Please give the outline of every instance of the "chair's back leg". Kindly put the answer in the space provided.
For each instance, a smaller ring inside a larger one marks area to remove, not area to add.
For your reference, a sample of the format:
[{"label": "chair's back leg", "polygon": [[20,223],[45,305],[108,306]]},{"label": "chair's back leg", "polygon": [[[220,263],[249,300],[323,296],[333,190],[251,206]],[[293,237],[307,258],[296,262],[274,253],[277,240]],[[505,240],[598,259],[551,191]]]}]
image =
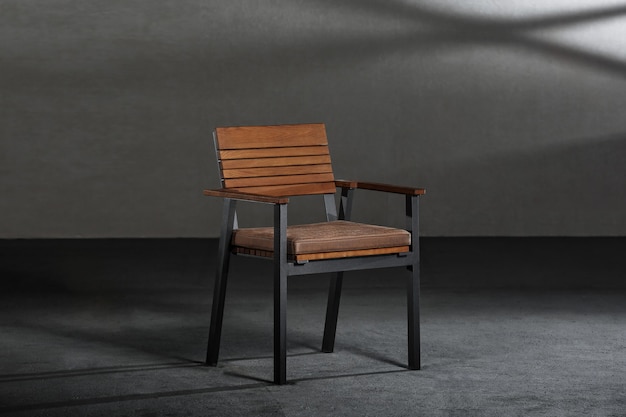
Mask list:
[{"label": "chair's back leg", "polygon": [[338,219],[337,210],[335,200],[335,195],[333,194],[324,194],[324,201],[327,221],[334,221]]},{"label": "chair's back leg", "polygon": [[236,201],[231,199],[224,199],[221,230],[218,253],[217,264],[213,296],[213,300],[206,361],[207,365],[216,366],[218,360],[221,336],[226,288],[230,256],[230,246],[234,224],[236,223]]},{"label": "chair's back leg", "polygon": [[419,196],[406,196],[406,209],[407,227],[411,232],[411,250],[413,253],[413,262],[408,268],[411,273],[408,279],[407,292],[408,339],[408,365],[409,369],[416,370],[421,368],[420,351],[420,283],[419,230]]},{"label": "chair's back leg", "polygon": [[276,204],[274,210],[274,382],[277,384],[286,384],[286,322],[287,298],[287,204]]},{"label": "chair's back leg", "polygon": [[[334,347],[340,301],[342,288],[343,272],[337,272],[331,276],[328,297],[326,315],[322,345],[322,352],[330,353],[334,351]],[[351,213],[353,189],[346,188],[342,188],[338,220],[349,220]],[[329,218],[328,212],[332,213],[337,217],[335,205],[334,196],[326,196],[325,197],[326,208],[327,214]],[[332,200],[328,200],[332,197]]]},{"label": "chair's back leg", "polygon": [[331,276],[329,289],[327,306],[323,340],[322,345],[322,352],[331,353],[334,349],[335,338],[338,318],[338,314],[342,288],[343,272],[338,272]]}]

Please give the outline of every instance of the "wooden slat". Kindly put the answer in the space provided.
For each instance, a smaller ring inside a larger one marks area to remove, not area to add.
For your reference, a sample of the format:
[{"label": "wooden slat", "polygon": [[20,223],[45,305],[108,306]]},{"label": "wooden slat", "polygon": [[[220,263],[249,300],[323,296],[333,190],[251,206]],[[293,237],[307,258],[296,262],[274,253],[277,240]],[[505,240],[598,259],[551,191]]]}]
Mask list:
[{"label": "wooden slat", "polygon": [[335,186],[334,182],[328,182],[324,183],[301,184],[287,185],[270,186],[250,187],[237,187],[235,190],[247,193],[268,195],[269,196],[293,196],[313,194],[326,194],[335,193]]},{"label": "wooden slat", "polygon": [[290,147],[277,148],[255,149],[219,150],[219,156],[221,160],[258,158],[277,157],[324,155],[329,155],[329,149],[327,145],[323,145],[319,146],[312,146]]},{"label": "wooden slat", "polygon": [[403,246],[399,247],[380,248],[359,250],[336,252],[329,252],[309,254],[300,254],[295,256],[296,261],[316,260],[363,256],[367,256],[409,252],[409,246]]},{"label": "wooden slat", "polygon": [[272,258],[273,256],[273,251],[267,251],[248,248],[242,247],[233,247],[232,249],[232,253],[246,255],[264,257],[268,258]]},{"label": "wooden slat", "polygon": [[330,164],[331,160],[329,155],[323,155],[319,156],[309,156],[269,158],[242,159],[234,160],[223,160],[220,162],[223,169],[254,168],[259,167],[297,166],[302,165],[307,165]]},{"label": "wooden slat", "polygon": [[280,197],[263,195],[251,194],[239,191],[234,190],[222,189],[215,189],[211,190],[204,190],[203,193],[204,195],[209,196],[235,199],[261,202],[265,203],[282,204],[288,203],[289,199],[286,197]]},{"label": "wooden slat", "polygon": [[218,145],[218,149],[222,150],[231,149],[265,148],[301,146],[327,145],[327,140],[324,124],[300,124],[298,125],[262,126],[228,127],[216,128],[216,137]]},{"label": "wooden slat", "polygon": [[328,173],[332,172],[332,168],[330,164],[325,164],[321,165],[314,165],[296,166],[278,167],[256,168],[234,169],[225,169],[221,172],[224,179],[239,178],[262,177],[289,175],[299,175],[319,173]]},{"label": "wooden slat", "polygon": [[[409,252],[409,246],[401,246],[399,247],[395,247],[371,249],[347,251],[335,252],[330,252],[307,254],[290,255],[289,258],[296,261],[307,261],[329,259],[364,256],[369,256],[390,254],[397,253],[404,253]],[[269,258],[273,257],[273,251],[268,251],[239,247],[234,247],[233,252],[240,254],[265,257]]]},{"label": "wooden slat", "polygon": [[298,175],[265,177],[245,178],[229,179],[225,180],[224,185],[225,188],[231,188],[257,186],[280,185],[300,184],[326,182],[330,182],[334,180],[334,177],[332,173],[324,173],[320,174]]}]

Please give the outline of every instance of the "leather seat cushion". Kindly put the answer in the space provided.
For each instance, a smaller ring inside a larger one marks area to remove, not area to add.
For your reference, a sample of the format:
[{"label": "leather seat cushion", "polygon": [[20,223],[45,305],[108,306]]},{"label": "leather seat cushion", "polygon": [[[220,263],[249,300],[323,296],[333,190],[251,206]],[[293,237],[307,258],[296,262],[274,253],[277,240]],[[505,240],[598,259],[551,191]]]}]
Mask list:
[{"label": "leather seat cushion", "polygon": [[[316,253],[346,251],[404,246],[410,245],[411,237],[410,233],[406,230],[382,226],[365,224],[340,220],[328,222],[287,226],[287,252],[292,255]],[[238,229],[233,232],[232,245],[241,247],[265,251],[273,251],[274,245],[273,237],[274,233],[273,227],[263,227],[259,228],[248,228]]]}]

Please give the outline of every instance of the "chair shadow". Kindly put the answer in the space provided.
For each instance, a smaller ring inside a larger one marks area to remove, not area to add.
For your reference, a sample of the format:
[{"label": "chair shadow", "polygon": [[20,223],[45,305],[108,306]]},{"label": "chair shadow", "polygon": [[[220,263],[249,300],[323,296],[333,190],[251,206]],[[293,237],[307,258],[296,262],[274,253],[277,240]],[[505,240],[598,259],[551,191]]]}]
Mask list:
[{"label": "chair shadow", "polygon": [[[411,371],[407,365],[374,352],[364,350],[354,346],[344,347],[340,350],[370,359],[399,368],[400,369],[359,373],[355,373],[332,375],[316,376],[288,379],[288,384],[294,384],[298,382],[354,377],[378,375]],[[273,380],[244,373],[228,370],[223,372],[226,375],[247,379],[258,382],[273,384]],[[324,352],[308,344],[301,344],[300,347],[305,347],[313,350],[308,352],[289,354],[286,356],[289,358],[314,355],[334,354]],[[239,361],[273,359],[271,355],[264,356],[235,358],[229,358],[219,361],[227,363]]]},{"label": "chair shadow", "polygon": [[79,399],[38,403],[24,404],[10,406],[0,407],[0,414],[14,412],[19,412],[68,407],[90,405],[113,403],[143,400],[150,400],[171,397],[205,394],[222,392],[237,391],[259,388],[267,386],[267,383],[254,383],[240,385],[211,387],[195,389],[168,391],[140,394],[133,394],[93,398]]},{"label": "chair shadow", "polygon": [[[330,380],[346,378],[350,378],[366,376],[370,376],[390,374],[409,372],[412,371],[404,367],[403,369],[389,370],[358,373],[353,373],[332,375],[314,376],[295,378],[289,378],[286,385],[294,385],[301,382],[305,382],[323,380]],[[272,380],[238,372],[229,371],[223,373],[226,375],[237,377],[263,383],[269,385],[274,385]]]},{"label": "chair shadow", "polygon": [[[243,357],[239,357],[220,359],[219,362],[223,362],[227,363],[232,362],[243,361],[254,360],[273,359],[273,355],[263,355],[265,356]],[[292,357],[307,356],[322,353],[321,351],[317,350],[317,351],[289,354],[288,357]]]},{"label": "chair shadow", "polygon": [[109,374],[122,373],[139,372],[168,369],[186,368],[204,366],[203,362],[188,360],[183,362],[160,363],[136,365],[101,367],[84,369],[55,371],[31,373],[21,373],[0,375],[0,384],[11,382],[41,380],[87,376]]},{"label": "chair shadow", "polygon": [[[225,375],[233,376],[254,381],[254,383],[225,386],[210,387],[185,390],[165,391],[141,394],[132,394],[93,398],[78,399],[37,403],[22,404],[0,407],[0,414],[16,412],[23,412],[59,408],[125,402],[127,401],[150,400],[173,397],[240,391],[267,387],[273,385],[272,381],[257,377],[236,372],[224,372]],[[410,371],[407,369],[399,369],[397,370],[392,370],[358,373],[324,376],[319,376],[290,379],[287,385],[292,385],[301,382],[347,378],[390,374]]]}]

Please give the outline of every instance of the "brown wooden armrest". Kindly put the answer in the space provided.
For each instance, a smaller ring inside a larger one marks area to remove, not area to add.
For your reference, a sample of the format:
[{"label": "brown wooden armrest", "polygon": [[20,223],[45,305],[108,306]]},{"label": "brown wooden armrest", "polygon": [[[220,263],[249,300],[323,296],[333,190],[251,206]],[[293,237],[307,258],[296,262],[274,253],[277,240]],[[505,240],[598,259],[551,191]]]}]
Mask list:
[{"label": "brown wooden armrest", "polygon": [[342,180],[335,180],[335,183],[336,187],[347,188],[348,188],[352,189],[357,188],[358,183],[356,181]]},{"label": "brown wooden armrest", "polygon": [[353,189],[354,188],[364,189],[378,191],[393,193],[409,195],[421,195],[425,194],[426,190],[422,188],[418,188],[399,186],[379,183],[355,181],[341,180],[336,180],[335,183],[337,187],[349,188]]},{"label": "brown wooden armrest", "polygon": [[280,204],[285,204],[289,202],[289,198],[280,196],[272,196],[242,192],[234,190],[224,189],[210,189],[202,191],[205,196],[209,196],[227,198],[265,203]]}]

